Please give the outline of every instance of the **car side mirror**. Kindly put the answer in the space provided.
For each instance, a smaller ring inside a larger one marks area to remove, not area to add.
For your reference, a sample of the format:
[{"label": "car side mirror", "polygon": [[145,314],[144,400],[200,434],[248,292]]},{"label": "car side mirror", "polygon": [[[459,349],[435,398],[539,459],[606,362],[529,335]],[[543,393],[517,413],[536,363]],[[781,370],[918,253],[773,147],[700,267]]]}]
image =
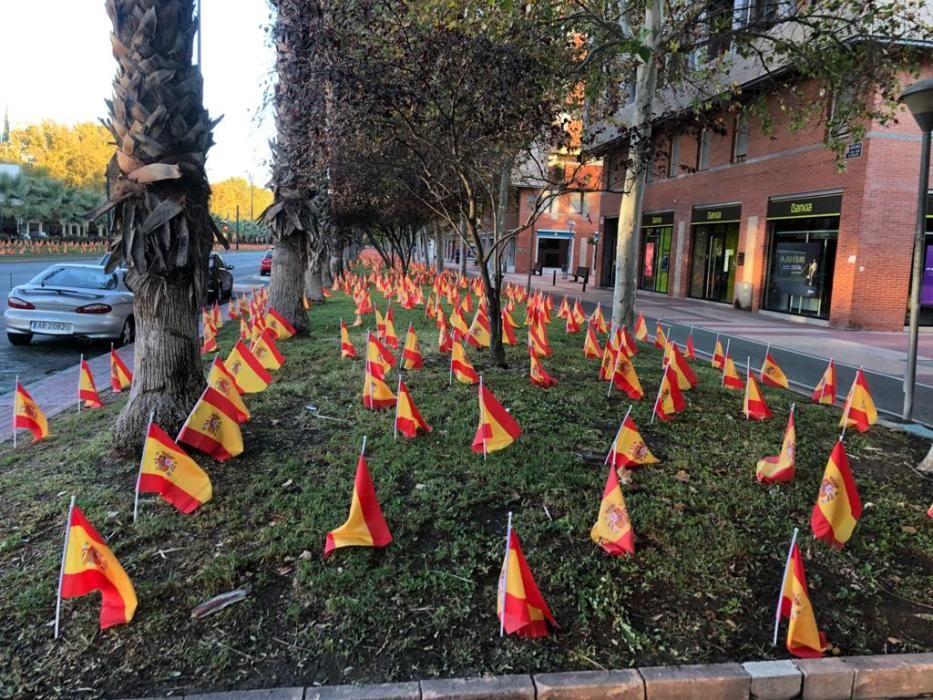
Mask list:
[{"label": "car side mirror", "polygon": [[228,266],[227,264],[227,269],[230,270],[236,269],[235,268],[235,266],[231,264],[229,264]]}]

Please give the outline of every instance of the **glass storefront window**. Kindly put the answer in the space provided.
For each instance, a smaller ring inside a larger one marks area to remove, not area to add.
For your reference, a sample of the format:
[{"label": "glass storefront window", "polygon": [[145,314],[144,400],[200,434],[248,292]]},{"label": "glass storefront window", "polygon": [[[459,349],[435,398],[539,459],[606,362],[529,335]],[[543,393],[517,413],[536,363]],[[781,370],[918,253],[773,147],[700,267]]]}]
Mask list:
[{"label": "glass storefront window", "polygon": [[739,232],[739,223],[729,223],[693,225],[693,246],[691,260],[690,287],[689,293],[691,297],[727,303],[731,303],[734,295],[736,260]]},{"label": "glass storefront window", "polygon": [[641,258],[639,281],[639,288],[660,293],[667,293],[668,289],[672,227],[667,226],[663,227],[642,228]]},{"label": "glass storefront window", "polygon": [[768,310],[827,319],[830,314],[832,286],[838,235],[838,216],[821,218],[798,219],[773,222],[770,239],[768,279],[765,291],[764,308]]}]

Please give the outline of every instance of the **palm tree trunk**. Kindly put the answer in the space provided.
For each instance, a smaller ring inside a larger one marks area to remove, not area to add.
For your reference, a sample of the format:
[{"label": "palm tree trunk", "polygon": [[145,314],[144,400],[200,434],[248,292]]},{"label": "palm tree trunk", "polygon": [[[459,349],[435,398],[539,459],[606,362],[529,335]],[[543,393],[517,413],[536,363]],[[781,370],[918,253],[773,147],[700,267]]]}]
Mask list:
[{"label": "palm tree trunk", "polygon": [[269,305],[281,314],[287,321],[293,325],[299,335],[308,334],[310,324],[302,302],[303,287],[302,289],[303,271],[308,263],[303,233],[296,233],[277,239],[274,244],[273,261],[269,290]]}]

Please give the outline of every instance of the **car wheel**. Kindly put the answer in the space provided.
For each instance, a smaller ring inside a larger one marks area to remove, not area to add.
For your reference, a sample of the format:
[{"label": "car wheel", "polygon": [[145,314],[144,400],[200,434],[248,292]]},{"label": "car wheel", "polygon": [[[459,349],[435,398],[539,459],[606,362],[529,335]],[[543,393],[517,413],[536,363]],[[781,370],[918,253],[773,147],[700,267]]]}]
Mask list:
[{"label": "car wheel", "polygon": [[24,346],[29,345],[32,339],[32,334],[10,333],[8,331],[7,336],[10,343],[15,346]]},{"label": "car wheel", "polygon": [[135,322],[133,316],[128,316],[125,321],[119,337],[116,339],[115,344],[119,348],[132,343],[135,339]]}]

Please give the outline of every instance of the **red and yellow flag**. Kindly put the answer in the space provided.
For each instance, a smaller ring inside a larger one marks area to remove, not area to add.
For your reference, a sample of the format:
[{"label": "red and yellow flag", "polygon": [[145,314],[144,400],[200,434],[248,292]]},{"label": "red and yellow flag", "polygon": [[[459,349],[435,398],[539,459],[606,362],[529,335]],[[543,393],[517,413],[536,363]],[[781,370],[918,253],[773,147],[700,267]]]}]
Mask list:
[{"label": "red and yellow flag", "polygon": [[184,443],[210,455],[219,461],[225,461],[242,453],[244,448],[236,409],[228,399],[215,389],[207,387],[183,425],[176,442]]},{"label": "red and yellow flag", "polygon": [[787,389],[789,385],[788,379],[777,363],[770,351],[767,351],[759,374],[760,380],[764,383],[776,387]]},{"label": "red and yellow flag", "polygon": [[270,329],[274,332],[276,340],[284,340],[290,338],[295,335],[296,330],[292,324],[288,321],[274,308],[269,308],[265,317],[265,322],[266,328]]},{"label": "red and yellow flag", "polygon": [[502,323],[501,328],[503,343],[512,346],[517,345],[517,340],[514,329],[518,326],[517,325],[508,312],[504,311],[502,314]]},{"label": "red and yellow flag", "polygon": [[22,384],[17,383],[14,404],[14,430],[23,429],[29,430],[33,436],[33,444],[43,439],[49,435],[48,423],[45,415]]},{"label": "red and yellow flag", "polygon": [[411,323],[410,324],[407,333],[404,347],[402,355],[402,367],[406,370],[410,370],[423,368],[424,364],[420,350],[417,335]]},{"label": "red and yellow flag", "polygon": [[328,533],[325,543],[324,552],[325,559],[336,549],[349,546],[383,548],[392,542],[392,537],[383,515],[366,462],[365,457],[361,454],[358,461],[349,515],[344,524]]},{"label": "red and yellow flag", "polygon": [[352,359],[357,358],[357,354],[350,338],[348,328],[344,321],[341,318],[340,325],[340,336],[341,358]]},{"label": "red and yellow flag", "polygon": [[132,382],[133,374],[119,356],[111,344],[110,363],[111,388],[114,393],[119,393],[123,390],[129,388]]},{"label": "red and yellow flag", "polygon": [[799,546],[794,543],[784,576],[784,583],[781,600],[781,616],[789,621],[786,646],[790,653],[801,658],[820,658],[828,647],[824,634],[818,630],[808,591],[803,562]]},{"label": "red and yellow flag", "polygon": [[600,345],[592,324],[588,324],[583,350],[585,359],[600,359],[603,353],[603,351]]},{"label": "red and yellow flag", "polygon": [[597,519],[591,530],[591,540],[613,556],[618,556],[626,554],[634,554],[634,535],[619,482],[615,466],[610,465],[609,472],[602,499]]},{"label": "red and yellow flag", "polygon": [[511,634],[517,633],[521,638],[532,638],[548,636],[550,632],[549,625],[557,629],[557,624],[535,582],[532,574],[523,554],[516,531],[511,529],[508,546],[499,577],[497,601],[497,615],[506,633]]},{"label": "red and yellow flag", "polygon": [[459,382],[469,385],[475,384],[479,382],[479,377],[467,355],[463,346],[459,340],[453,342],[451,362],[451,371],[453,375]]},{"label": "red and yellow flag", "polygon": [[627,354],[630,358],[639,353],[636,341],[629,332],[626,326],[621,328],[621,338],[622,344],[627,350]]},{"label": "red and yellow flag", "polygon": [[225,397],[231,404],[235,410],[237,423],[242,423],[250,420],[250,413],[241,397],[242,391],[237,384],[236,379],[217,355],[213,362],[207,378],[207,384]]},{"label": "red and yellow flag", "polygon": [[622,350],[616,353],[611,381],[616,388],[625,392],[628,396],[634,400],[639,400],[643,398],[644,392],[638,376],[635,369],[634,365]]},{"label": "red and yellow flag", "polygon": [[521,429],[518,423],[498,401],[491,391],[481,381],[479,389],[479,424],[471,446],[473,452],[485,454],[503,449],[512,444],[521,434]]},{"label": "red and yellow flag", "polygon": [[384,332],[382,336],[384,338],[386,345],[394,349],[398,349],[398,337],[394,325],[394,316],[390,302],[387,308],[384,320]]},{"label": "red and yellow flag", "polygon": [[70,511],[66,537],[60,594],[63,599],[79,597],[94,591],[101,591],[100,629],[104,629],[131,621],[137,608],[137,598],[132,583],[118,560],[78,506],[73,506]]},{"label": "red and yellow flag", "polygon": [[589,323],[600,333],[608,333],[608,328],[605,319],[601,310],[601,304],[597,302],[597,306],[593,313],[589,319]]},{"label": "red and yellow flag", "polygon": [[407,438],[415,438],[419,429],[429,432],[433,429],[426,423],[412,399],[409,391],[404,382],[400,380],[398,391],[398,398],[396,406],[395,429]]},{"label": "red and yellow flag", "polygon": [[83,403],[85,407],[92,408],[99,408],[103,406],[96,388],[92,373],[87,361],[82,357],[80,364],[78,394],[78,400]]},{"label": "red and yellow flag", "polygon": [[644,342],[648,341],[649,336],[645,319],[643,313],[640,313],[637,318],[634,331],[635,339]]},{"label": "red and yellow flag", "polygon": [[542,388],[548,388],[557,385],[557,380],[546,372],[537,356],[533,351],[529,353],[530,366],[529,369],[529,375],[531,383]]},{"label": "red and yellow flag", "polygon": [[713,368],[722,370],[724,368],[725,358],[725,354],[721,342],[717,336],[711,360],[711,365]]},{"label": "red and yellow flag", "polygon": [[570,309],[567,296],[564,295],[561,303],[556,314],[557,317],[566,321],[571,315]]},{"label": "red and yellow flag", "polygon": [[392,352],[385,347],[374,334],[370,333],[367,346],[367,355],[368,371],[378,378],[383,379],[385,378],[390,368],[395,366],[396,359]]},{"label": "red and yellow flag", "polygon": [[200,349],[200,354],[202,355],[217,351],[218,347],[216,340],[216,333],[210,325],[204,325],[204,333]]},{"label": "red and yellow flag", "polygon": [[688,359],[696,359],[696,352],[693,341],[693,337],[692,332],[687,339],[686,346],[686,350],[685,354]]},{"label": "red and yellow flag", "polygon": [[235,320],[239,318],[238,307],[238,297],[234,294],[232,298],[228,304],[228,310],[227,314],[228,320]]},{"label": "red and yellow flag", "polygon": [[609,452],[606,462],[615,467],[625,468],[659,463],[658,459],[651,453],[632,418],[629,414],[621,424]]},{"label": "red and yellow flag", "polygon": [[854,427],[860,432],[865,432],[877,422],[877,411],[863,371],[859,367],[843,408],[843,413],[839,423],[840,427]]},{"label": "red and yellow flag", "polygon": [[722,386],[727,388],[740,390],[744,388],[744,385],[732,359],[731,354],[726,354],[723,364],[723,371]]},{"label": "red and yellow flag", "polygon": [[438,351],[443,354],[451,352],[453,347],[453,341],[443,314],[442,313],[439,318]]},{"label": "red and yellow flag", "polygon": [[744,399],[744,413],[747,420],[766,420],[772,418],[773,415],[764,398],[752,373],[748,371]]},{"label": "red and yellow flag", "polygon": [[668,342],[667,337],[663,329],[660,321],[658,321],[656,325],[656,330],[654,344],[656,348],[664,350],[667,346]]},{"label": "red and yellow flag", "polygon": [[272,328],[266,328],[260,336],[252,345],[250,350],[255,358],[264,369],[271,370],[279,370],[286,359],[278,349],[275,342],[276,335]]},{"label": "red and yellow flag", "polygon": [[580,332],[581,328],[581,324],[577,320],[575,316],[571,312],[566,319],[565,328],[565,332],[569,334],[574,334]]},{"label": "red and yellow flag", "polygon": [[780,453],[779,455],[767,456],[758,461],[756,468],[756,479],[763,483],[778,483],[790,481],[794,478],[795,470],[796,435],[793,411],[790,411]]},{"label": "red and yellow flag", "polygon": [[654,413],[661,421],[668,421],[672,419],[674,415],[684,410],[686,405],[673,373],[672,367],[668,366],[665,370],[659,389],[658,397],[655,406]]},{"label": "red and yellow flag", "polygon": [[549,344],[546,331],[544,324],[536,321],[529,326],[528,332],[534,351],[538,356],[549,357],[553,354],[553,350]]},{"label": "red and yellow flag", "polygon": [[241,316],[240,319],[240,325],[239,336],[240,340],[246,340],[251,337],[251,329],[249,324],[245,317]]},{"label": "red and yellow flag", "polygon": [[468,335],[469,331],[463,316],[462,310],[459,307],[454,309],[450,316],[450,324],[452,331],[453,339],[460,341]]},{"label": "red and yellow flag", "polygon": [[697,378],[689,364],[675,342],[669,342],[667,347],[666,358],[667,363],[671,366],[677,378],[678,388],[683,391],[691,389],[697,385]]},{"label": "red and yellow flag", "polygon": [[811,529],[815,537],[840,550],[850,538],[862,513],[862,506],[855,482],[848,464],[848,459],[842,442],[840,439],[835,445],[826,466],[820,488],[818,498],[811,515]]},{"label": "red and yellow flag", "polygon": [[582,327],[586,323],[587,319],[585,314],[580,304],[579,299],[575,299],[571,314],[578,327]]},{"label": "red and yellow flag", "polygon": [[480,305],[477,310],[471,325],[466,339],[469,344],[477,348],[489,348],[491,343],[490,323],[484,306]]},{"label": "red and yellow flag", "polygon": [[233,376],[238,387],[245,393],[257,393],[265,390],[272,381],[272,377],[252,353],[242,340],[238,340],[224,362],[225,366]]},{"label": "red and yellow flag", "polygon": [[815,388],[811,398],[818,403],[828,405],[834,405],[836,397],[836,379],[834,363],[831,358],[823,375]]},{"label": "red and yellow flag", "polygon": [[209,477],[183,449],[178,445],[155,423],[150,423],[144,447],[138,483],[138,493],[156,493],[184,514],[189,514],[212,498],[212,487]]},{"label": "red and yellow flag", "polygon": [[395,406],[396,399],[391,390],[381,377],[372,371],[373,366],[369,366],[364,373],[363,400],[364,407],[371,409],[381,409]]}]

